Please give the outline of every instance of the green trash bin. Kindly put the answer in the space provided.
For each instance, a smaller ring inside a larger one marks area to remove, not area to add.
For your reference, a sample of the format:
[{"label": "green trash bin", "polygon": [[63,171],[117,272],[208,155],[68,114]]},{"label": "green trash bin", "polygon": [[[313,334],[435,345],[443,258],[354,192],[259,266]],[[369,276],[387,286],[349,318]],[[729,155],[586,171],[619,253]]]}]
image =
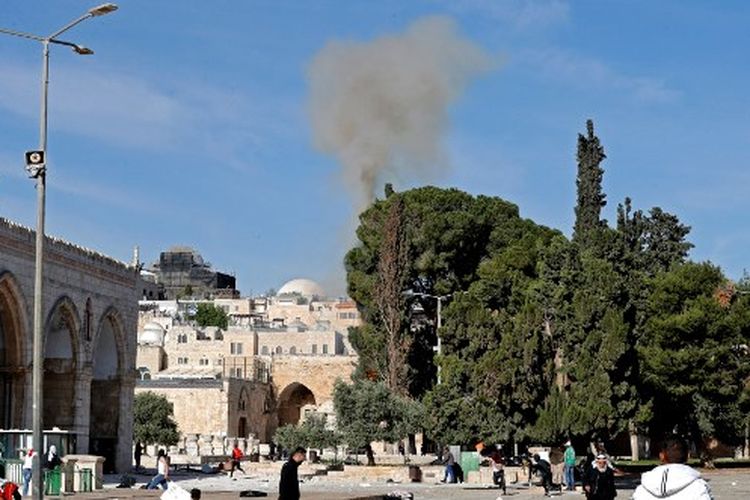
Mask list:
[{"label": "green trash bin", "polygon": [[479,471],[480,467],[480,463],[479,454],[476,452],[461,452],[460,458],[460,462],[459,462],[464,473],[464,480],[467,481],[470,472],[475,471]]},{"label": "green trash bin", "polygon": [[44,480],[45,494],[50,495],[59,496],[61,491],[61,471],[59,467],[56,467],[52,470],[45,471]]},{"label": "green trash bin", "polygon": [[93,491],[92,486],[92,478],[93,474],[91,469],[82,469],[79,471],[80,477],[79,492],[89,492]]}]

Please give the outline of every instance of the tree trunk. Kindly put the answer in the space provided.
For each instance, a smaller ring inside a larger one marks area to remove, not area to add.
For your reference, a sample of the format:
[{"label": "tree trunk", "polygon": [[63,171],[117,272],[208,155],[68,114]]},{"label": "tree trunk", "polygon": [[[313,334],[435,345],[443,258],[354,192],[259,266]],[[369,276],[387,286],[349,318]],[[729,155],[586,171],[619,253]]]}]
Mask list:
[{"label": "tree trunk", "polygon": [[404,238],[403,201],[398,197],[391,204],[384,227],[384,237],[379,253],[377,282],[375,290],[375,299],[385,335],[385,369],[384,378],[387,385],[392,391],[407,396],[409,387],[408,357],[411,347],[411,339],[408,335],[404,320],[406,308],[404,294],[407,276],[408,249]]}]

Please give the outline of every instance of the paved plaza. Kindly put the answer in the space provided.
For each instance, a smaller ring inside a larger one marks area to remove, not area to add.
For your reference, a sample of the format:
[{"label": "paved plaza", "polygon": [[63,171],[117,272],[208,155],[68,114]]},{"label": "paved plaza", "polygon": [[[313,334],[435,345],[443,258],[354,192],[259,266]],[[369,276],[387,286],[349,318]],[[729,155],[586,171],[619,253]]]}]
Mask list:
[{"label": "paved plaza", "polygon": [[[343,483],[320,479],[301,483],[302,500],[345,500],[386,494],[398,490],[413,492],[415,499],[486,500],[508,499],[525,500],[544,498],[542,490],[538,487],[531,490],[510,485],[507,496],[495,489],[485,488],[480,485],[448,485],[424,483],[395,484],[389,483]],[[197,487],[202,490],[204,500],[221,500],[239,498],[239,492],[243,490],[256,490],[268,492],[268,498],[276,498],[277,488],[277,478],[241,477],[234,481],[225,476],[205,476],[198,474],[185,474],[174,477],[179,485],[186,489]],[[716,499],[746,500],[750,498],[750,469],[704,472],[704,477],[709,481]],[[79,498],[109,500],[139,498],[159,498],[161,491],[149,491],[138,489],[114,489],[118,477],[110,476],[105,490],[95,493],[75,495]],[[630,497],[637,483],[628,478],[618,478],[618,499],[626,499]],[[564,494],[556,498],[575,500],[584,498],[580,492]],[[139,476],[139,481],[145,481],[146,476]]]}]

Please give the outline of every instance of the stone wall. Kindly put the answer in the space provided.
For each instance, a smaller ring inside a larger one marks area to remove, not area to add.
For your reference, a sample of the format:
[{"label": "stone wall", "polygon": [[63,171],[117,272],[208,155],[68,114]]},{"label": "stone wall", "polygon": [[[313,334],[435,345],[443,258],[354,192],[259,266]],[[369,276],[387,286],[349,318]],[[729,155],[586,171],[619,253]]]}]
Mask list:
[{"label": "stone wall", "polygon": [[341,334],[332,330],[322,331],[311,330],[303,331],[269,330],[256,331],[258,349],[257,354],[264,355],[286,355],[290,354],[327,355],[343,354]]},{"label": "stone wall", "polygon": [[[51,411],[43,411],[45,429],[56,425],[77,434],[77,453],[89,453],[92,435],[91,400],[99,397],[91,383],[96,377],[117,380],[119,384],[116,402],[119,418],[114,448],[108,451],[109,467],[114,461],[118,470],[129,470],[131,461],[132,427],[132,402],[135,373],[137,310],[136,270],[128,265],[88,249],[49,236],[45,241],[42,305],[46,348],[44,405],[49,406]],[[11,369],[3,375],[11,394],[0,413],[0,425],[30,429],[32,418],[31,376],[35,259],[35,232],[0,217],[0,329],[4,338],[6,365]]]},{"label": "stone wall", "polygon": [[[135,388],[136,394],[151,392],[165,396],[173,405],[175,418],[182,436],[193,435],[212,435],[224,437],[243,437],[254,435],[262,440],[270,437],[268,433],[273,424],[271,387],[267,384],[239,379],[214,380],[210,379],[175,379],[171,380],[140,380]],[[240,422],[244,418],[245,436],[239,436]]]},{"label": "stone wall", "polygon": [[281,395],[286,388],[294,384],[301,384],[308,388],[313,394],[315,398],[315,404],[319,406],[332,399],[333,387],[337,379],[341,379],[346,382],[350,382],[351,376],[355,369],[357,360],[357,356],[333,356],[325,357],[303,356],[283,356],[274,358],[271,371],[272,381],[277,394]]}]

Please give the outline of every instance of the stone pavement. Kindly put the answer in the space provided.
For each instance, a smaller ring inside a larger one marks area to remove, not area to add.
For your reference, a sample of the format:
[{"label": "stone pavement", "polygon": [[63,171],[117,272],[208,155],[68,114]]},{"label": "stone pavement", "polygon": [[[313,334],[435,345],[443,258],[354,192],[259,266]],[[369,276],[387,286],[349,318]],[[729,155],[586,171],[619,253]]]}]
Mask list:
[{"label": "stone pavement", "polygon": [[[383,495],[398,489],[413,492],[416,500],[495,500],[499,498],[517,500],[544,499],[541,488],[523,489],[510,484],[507,496],[495,489],[484,488],[480,485],[448,485],[424,483],[395,484],[375,483],[334,483],[321,480],[301,483],[302,500],[349,500],[378,494]],[[178,477],[178,484],[186,489],[197,487],[203,491],[203,499],[214,500],[237,499],[241,490],[254,489],[269,492],[268,499],[276,498],[277,485],[274,480],[259,478],[240,478],[234,482],[225,476],[203,476],[197,474]],[[744,469],[703,472],[704,477],[709,480],[716,500],[750,500],[750,470]],[[74,495],[77,498],[106,500],[144,498],[160,498],[161,492],[136,489],[116,489],[109,483],[104,491],[94,493]],[[636,483],[633,479],[618,479],[618,500],[630,498]],[[564,494],[556,498],[563,500],[584,500],[582,494],[578,492]]]}]

